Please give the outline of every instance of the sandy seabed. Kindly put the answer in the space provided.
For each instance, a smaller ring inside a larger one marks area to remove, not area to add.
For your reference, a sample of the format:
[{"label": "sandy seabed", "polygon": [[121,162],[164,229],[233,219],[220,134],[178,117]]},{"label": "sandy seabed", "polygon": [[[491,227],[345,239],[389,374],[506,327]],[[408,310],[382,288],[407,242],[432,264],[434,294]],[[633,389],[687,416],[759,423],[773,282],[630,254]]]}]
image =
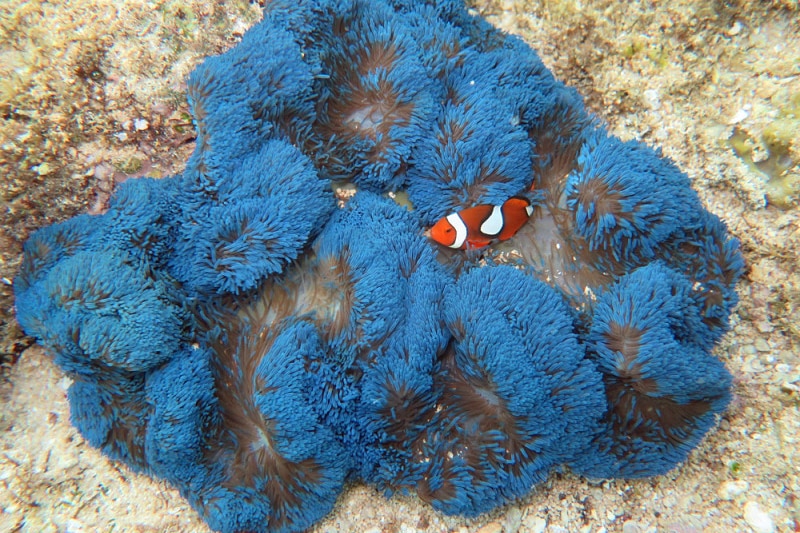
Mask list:
[{"label": "sandy seabed", "polygon": [[[746,161],[769,162],[775,155],[762,138],[780,120],[800,114],[800,17],[797,2],[653,2],[481,0],[474,7],[494,24],[527,40],[560,79],[577,88],[614,135],[658,145],[686,171],[707,207],[723,219],[741,243],[748,269],[739,287],[741,302],[732,315],[732,329],[715,351],[734,376],[734,400],[719,424],[682,466],[662,477],[593,483],[569,474],[554,474],[524,499],[473,520],[443,516],[411,495],[386,499],[369,486],[348,486],[331,514],[312,530],[318,532],[351,531],[375,533],[448,532],[671,532],[800,531],[800,236],[800,210],[790,191],[800,183],[800,129],[795,127],[782,157],[791,159],[788,172],[771,180]],[[70,426],[66,392],[70,381],[40,349],[22,336],[12,317],[12,280],[19,265],[21,244],[32,230],[84,211],[101,210],[115,184],[130,177],[179,173],[193,145],[184,92],[186,75],[202,57],[229,49],[258,17],[257,6],[242,2],[80,0],[48,3],[7,2],[0,5],[0,276],[0,344],[6,360],[0,397],[0,531],[62,532],[118,531],[201,532],[209,530],[173,488],[108,461]],[[734,133],[746,149],[750,156],[737,156],[729,140]]]}]

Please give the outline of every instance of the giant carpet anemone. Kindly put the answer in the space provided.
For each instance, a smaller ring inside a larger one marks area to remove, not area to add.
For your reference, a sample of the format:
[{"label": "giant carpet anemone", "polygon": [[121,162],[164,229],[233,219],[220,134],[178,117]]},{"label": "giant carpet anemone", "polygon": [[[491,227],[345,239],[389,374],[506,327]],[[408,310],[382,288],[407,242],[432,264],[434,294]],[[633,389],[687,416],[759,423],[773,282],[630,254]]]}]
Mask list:
[{"label": "giant carpet anemone", "polygon": [[[37,231],[25,244],[23,266],[15,282],[17,320],[73,379],[69,394],[73,425],[110,458],[175,485],[212,528],[219,531],[302,531],[328,514],[347,480],[362,480],[386,492],[414,492],[441,512],[476,515],[525,495],[555,469],[565,468],[590,477],[638,477],[664,474],[685,459],[729,403],[730,374],[711,352],[726,329],[744,263],[721,221],[703,208],[687,177],[655,149],[611,136],[585,110],[576,92],[557,82],[528,45],[491,27],[456,1],[344,0],[285,2],[268,2],[263,18],[234,49],[201,63],[189,79],[188,95],[197,128],[197,144],[183,174],[169,178],[129,180],[119,188],[106,214],[81,216]],[[531,198],[532,217],[513,238],[477,255],[443,249],[422,236],[426,228],[449,213],[482,204],[497,205],[522,192]],[[360,192],[337,210],[331,181],[352,180]],[[406,192],[411,210],[386,196]]]}]

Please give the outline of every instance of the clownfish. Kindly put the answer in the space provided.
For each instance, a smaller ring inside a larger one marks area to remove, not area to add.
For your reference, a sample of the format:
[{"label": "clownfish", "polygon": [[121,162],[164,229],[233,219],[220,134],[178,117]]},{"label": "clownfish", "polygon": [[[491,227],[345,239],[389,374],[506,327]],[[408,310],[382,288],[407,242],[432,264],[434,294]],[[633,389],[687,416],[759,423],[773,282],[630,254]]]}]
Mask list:
[{"label": "clownfish", "polygon": [[533,211],[530,200],[522,196],[513,196],[500,206],[492,205],[478,205],[448,215],[437,221],[430,231],[431,238],[437,243],[455,249],[473,249],[485,247],[495,241],[503,241],[511,238],[527,222]]}]

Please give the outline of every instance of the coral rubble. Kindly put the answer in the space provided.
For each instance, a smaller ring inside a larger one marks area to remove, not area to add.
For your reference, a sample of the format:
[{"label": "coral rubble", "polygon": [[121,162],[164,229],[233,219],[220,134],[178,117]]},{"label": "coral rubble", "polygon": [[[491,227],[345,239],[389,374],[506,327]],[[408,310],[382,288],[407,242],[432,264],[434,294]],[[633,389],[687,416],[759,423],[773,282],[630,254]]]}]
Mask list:
[{"label": "coral rubble", "polygon": [[[213,528],[220,531],[301,531],[329,512],[347,479],[364,480],[387,492],[414,491],[442,512],[475,515],[526,494],[552,470],[565,466],[590,477],[636,477],[662,474],[682,462],[728,404],[730,376],[711,351],[727,327],[743,262],[723,223],[703,209],[686,176],[656,151],[640,143],[616,140],[585,112],[577,94],[554,79],[528,46],[471,15],[458,1],[346,0],[275,2],[236,48],[201,64],[189,79],[189,97],[197,128],[197,145],[184,173],[170,178],[130,180],[121,186],[104,215],[83,215],[39,231],[26,243],[23,267],[15,282],[18,321],[74,379],[69,392],[73,424],[110,457],[174,484]],[[515,237],[481,255],[441,249],[423,236],[423,230],[448,213],[480,204],[498,205],[521,192],[530,196],[534,214]],[[330,182],[352,181],[361,191],[341,209],[336,209]],[[383,193],[406,191],[414,209],[402,208]]]}]

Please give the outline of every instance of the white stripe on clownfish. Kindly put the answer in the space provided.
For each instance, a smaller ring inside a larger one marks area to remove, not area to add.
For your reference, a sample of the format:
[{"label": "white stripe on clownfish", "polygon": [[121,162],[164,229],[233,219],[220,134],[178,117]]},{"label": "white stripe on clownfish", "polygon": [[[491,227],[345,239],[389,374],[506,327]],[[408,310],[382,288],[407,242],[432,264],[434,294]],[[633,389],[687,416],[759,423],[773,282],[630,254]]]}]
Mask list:
[{"label": "white stripe on clownfish", "polygon": [[464,244],[468,235],[468,230],[466,224],[458,213],[452,213],[446,217],[446,219],[455,231],[455,237],[453,243],[449,245],[452,248],[461,248]]},{"label": "white stripe on clownfish", "polygon": [[489,236],[496,236],[502,231],[504,224],[504,219],[501,206],[494,205],[490,215],[483,222],[480,227],[482,233]]}]

